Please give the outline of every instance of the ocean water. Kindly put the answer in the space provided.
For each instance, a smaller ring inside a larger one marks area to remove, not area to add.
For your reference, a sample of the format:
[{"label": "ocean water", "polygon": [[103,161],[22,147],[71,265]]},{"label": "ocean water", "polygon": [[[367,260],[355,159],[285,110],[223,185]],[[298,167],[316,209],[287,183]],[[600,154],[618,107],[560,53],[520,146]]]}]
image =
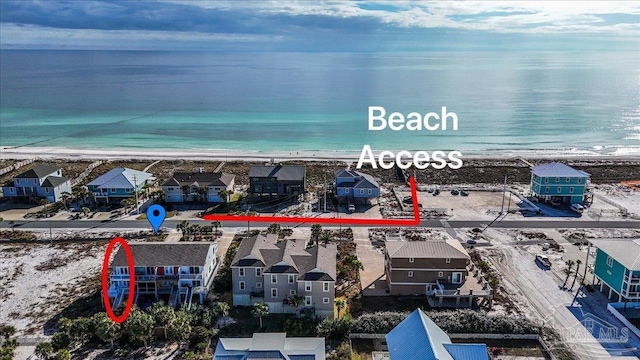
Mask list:
[{"label": "ocean water", "polygon": [[[465,153],[492,154],[513,151],[623,153],[640,149],[640,55],[636,52],[447,52],[411,53],[246,53],[95,51],[34,51],[2,50],[0,56],[0,145],[104,149],[113,148],[162,149],[219,149],[257,151],[359,151],[367,143],[375,150],[459,150]],[[373,105],[384,106],[388,112],[440,112],[442,105],[459,117],[459,131],[368,131],[367,108]]]}]

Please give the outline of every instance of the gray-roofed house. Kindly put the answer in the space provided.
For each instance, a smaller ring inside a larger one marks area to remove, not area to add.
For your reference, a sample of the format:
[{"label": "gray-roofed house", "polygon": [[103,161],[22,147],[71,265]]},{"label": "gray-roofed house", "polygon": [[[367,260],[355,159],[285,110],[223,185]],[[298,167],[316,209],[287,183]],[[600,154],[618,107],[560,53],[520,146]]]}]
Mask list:
[{"label": "gray-roofed house", "polygon": [[[134,259],[135,267],[135,298],[141,295],[149,295],[176,307],[179,303],[192,303],[194,295],[201,304],[207,294],[213,279],[213,275],[218,263],[215,253],[217,245],[208,243],[188,243],[133,243],[129,245]],[[129,284],[129,266],[125,252],[121,246],[116,253],[110,265],[111,271],[108,294],[114,308],[118,306],[128,296]]]},{"label": "gray-roofed house", "polygon": [[579,203],[583,202],[590,174],[580,170],[575,169],[562,163],[554,162],[536,166],[532,168],[531,190],[535,196],[545,200],[552,200],[557,199],[564,203]]},{"label": "gray-roofed house", "polygon": [[305,190],[306,167],[303,165],[284,165],[278,164],[276,165],[251,165],[249,172],[250,185],[248,192],[254,196],[276,196],[281,197],[285,196],[290,197],[303,194]]},{"label": "gray-roofed house", "polygon": [[[253,236],[243,240],[239,246],[231,265],[233,285],[233,305],[248,306],[262,300],[269,308],[271,313],[295,313],[299,310],[311,312],[318,316],[325,317],[333,317],[335,292],[337,247],[333,244],[318,245],[305,249],[305,242],[290,239],[278,242],[275,234]],[[289,296],[302,296],[303,300],[302,309],[297,309],[290,305]]]},{"label": "gray-roofed house", "polygon": [[254,333],[251,338],[219,338],[214,354],[213,360],[234,360],[267,359],[274,360],[278,359],[287,360],[325,360],[325,339],[321,337],[287,337],[285,333]]},{"label": "gray-roofed house", "polygon": [[390,360],[489,360],[487,345],[475,343],[471,344],[459,343],[454,344],[446,333],[440,328],[420,309],[417,309],[386,335],[386,339]]},{"label": "gray-roofed house", "polygon": [[[200,169],[194,172],[175,172],[172,177],[164,182],[161,186],[164,193],[164,200],[167,202],[191,202],[195,201],[217,203],[228,201],[228,193],[232,193],[235,179],[235,175],[219,172],[205,172]],[[223,196],[223,191],[227,191],[227,195]]]},{"label": "gray-roofed house", "polygon": [[59,167],[43,164],[37,166],[14,177],[12,181],[2,187],[3,196],[8,198],[21,199],[30,199],[45,198],[50,202],[55,202],[60,200],[65,192],[72,194],[70,179],[62,176],[62,171]]},{"label": "gray-roofed house", "polygon": [[377,198],[380,194],[380,187],[376,180],[370,175],[357,171],[346,169],[340,169],[335,172],[336,182],[336,194],[338,201],[343,203],[347,202],[359,204],[369,203],[373,199]]},{"label": "gray-roofed house", "polygon": [[628,239],[590,239],[589,241],[597,248],[594,267],[594,273],[595,277],[600,283],[600,292],[608,292],[608,298],[617,300],[619,302],[636,302],[640,301],[640,238],[636,239]]},{"label": "gray-roofed house", "polygon": [[445,285],[456,286],[464,284],[468,275],[467,267],[470,261],[470,256],[458,240],[450,238],[444,240],[410,241],[386,241],[385,246],[385,273],[388,286],[391,295],[425,295],[430,294],[435,290],[443,290]]},{"label": "gray-roofed house", "polygon": [[144,187],[152,176],[152,174],[146,172],[120,167],[111,170],[92,181],[87,184],[88,189],[92,192],[96,201],[102,201],[106,202],[117,201],[127,198],[131,198]]}]

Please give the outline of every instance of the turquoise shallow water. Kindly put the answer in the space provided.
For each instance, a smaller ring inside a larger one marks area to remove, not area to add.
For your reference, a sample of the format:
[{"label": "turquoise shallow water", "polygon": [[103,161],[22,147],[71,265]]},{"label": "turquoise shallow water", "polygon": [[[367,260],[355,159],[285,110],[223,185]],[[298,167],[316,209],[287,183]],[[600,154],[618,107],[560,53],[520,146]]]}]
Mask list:
[{"label": "turquoise shallow water", "polygon": [[[486,52],[397,54],[321,53],[246,53],[238,54],[159,52],[85,51],[0,51],[0,142],[2,146],[30,146],[84,148],[191,149],[219,149],[265,151],[299,151],[360,150],[364,144],[370,144],[374,150],[458,150],[481,153],[512,151],[594,150],[603,152],[640,147],[640,55],[636,53]],[[445,106],[459,116],[459,131],[433,132],[386,131],[372,132],[367,130],[367,109],[368,105],[380,105],[391,111],[428,113]]]}]

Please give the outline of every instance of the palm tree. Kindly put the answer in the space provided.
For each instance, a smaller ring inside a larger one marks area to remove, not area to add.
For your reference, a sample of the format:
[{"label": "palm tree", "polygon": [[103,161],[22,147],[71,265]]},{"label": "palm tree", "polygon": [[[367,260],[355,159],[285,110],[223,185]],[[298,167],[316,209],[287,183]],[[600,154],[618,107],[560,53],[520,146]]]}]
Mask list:
[{"label": "palm tree", "polygon": [[128,211],[128,207],[130,202],[129,200],[131,199],[127,198],[126,199],[122,199],[120,202],[121,205],[124,206],[124,212],[127,213]]},{"label": "palm tree", "polygon": [[251,312],[251,314],[255,317],[259,318],[260,328],[264,327],[263,326],[262,318],[270,313],[269,312],[269,308],[264,302],[260,301],[253,305]]},{"label": "palm tree", "polygon": [[35,351],[36,356],[41,359],[45,359],[45,360],[49,358],[53,351],[53,348],[50,342],[42,342],[37,345]]},{"label": "palm tree", "polygon": [[175,313],[173,308],[165,305],[162,301],[153,304],[148,310],[149,314],[153,317],[154,321],[156,327],[162,327],[164,332],[165,340],[167,337],[167,325],[171,323],[175,318]]},{"label": "palm tree", "polygon": [[184,203],[185,199],[185,196],[189,194],[190,185],[183,185],[182,187],[181,185],[182,192],[182,196],[183,196],[182,200]]},{"label": "palm tree", "polygon": [[104,342],[109,342],[112,350],[114,346],[114,341],[119,338],[122,330],[121,325],[112,321],[105,312],[101,312],[94,315],[92,319],[93,325],[95,332],[96,336]]},{"label": "palm tree", "polygon": [[70,360],[71,358],[71,354],[69,350],[67,349],[59,349],[55,356],[55,360]]},{"label": "palm tree", "polygon": [[200,196],[202,202],[207,202],[207,196],[209,189],[208,187],[200,187],[198,190],[198,192]]},{"label": "palm tree", "polygon": [[571,286],[570,290],[572,290],[574,286],[578,276],[580,265],[582,262],[583,261],[579,260],[580,259],[576,260],[576,269],[574,279]]},{"label": "palm tree", "polygon": [[566,277],[563,283],[562,288],[563,289],[565,289],[566,285],[567,282],[571,274],[571,269],[575,263],[572,259],[566,261],[566,265],[569,267],[565,270],[566,276]]},{"label": "palm tree", "polygon": [[321,233],[320,238],[322,241],[324,245],[328,244],[329,242],[332,238],[331,234],[329,230],[326,230]]},{"label": "palm tree", "polygon": [[340,314],[341,310],[345,308],[346,305],[344,300],[340,299],[339,299],[335,301],[335,303],[337,310],[338,319],[340,318]]},{"label": "palm tree", "polygon": [[226,318],[229,314],[230,309],[229,305],[225,302],[218,302],[215,309],[217,316],[223,319],[223,326],[226,326]]},{"label": "palm tree", "polygon": [[61,193],[61,199],[63,203],[65,211],[67,211],[67,204],[69,200],[72,196],[72,194],[66,191]]},{"label": "palm tree", "polygon": [[167,325],[166,329],[168,338],[168,340],[173,341],[179,342],[184,341],[189,338],[192,330],[190,323],[190,316],[184,311],[177,311],[175,319],[171,323]]},{"label": "palm tree", "polygon": [[83,216],[88,217],[90,212],[90,209],[87,207],[82,207],[81,210],[81,212]]},{"label": "palm tree", "polygon": [[343,261],[343,265],[346,269],[350,283],[352,279],[351,277],[351,273],[355,271],[356,272],[364,269],[362,262],[358,259],[356,255],[351,254],[346,257]]},{"label": "palm tree", "polygon": [[271,223],[267,229],[267,233],[270,234],[279,234],[281,227],[278,223]]},{"label": "palm tree", "polygon": [[15,221],[11,220],[8,223],[8,224],[12,231],[12,233],[15,232]]},{"label": "palm tree", "polygon": [[228,202],[229,200],[229,196],[233,194],[233,192],[229,190],[225,189],[218,191],[218,193],[219,197],[223,199],[224,199],[225,202]]},{"label": "palm tree", "polygon": [[152,316],[140,310],[135,305],[127,318],[124,323],[124,329],[132,338],[136,340],[143,341],[145,349],[147,346],[147,342],[151,335],[153,331],[154,327],[154,320]]},{"label": "palm tree", "polygon": [[322,228],[320,224],[313,224],[311,227],[311,234],[312,242],[315,242],[315,244],[318,244],[320,234],[322,233]]},{"label": "palm tree", "polygon": [[46,209],[46,206],[50,203],[48,199],[46,198],[44,198],[40,200],[40,205],[43,205],[43,211],[42,209],[43,213]]},{"label": "palm tree", "polygon": [[221,227],[221,222],[217,220],[215,221],[212,222],[213,229],[214,227],[216,237],[217,237],[218,229],[219,228]]},{"label": "palm tree", "polygon": [[303,303],[304,299],[304,297],[300,295],[291,295],[290,297],[289,295],[288,301],[291,306],[295,308],[296,313],[296,317],[299,317],[299,306]]}]

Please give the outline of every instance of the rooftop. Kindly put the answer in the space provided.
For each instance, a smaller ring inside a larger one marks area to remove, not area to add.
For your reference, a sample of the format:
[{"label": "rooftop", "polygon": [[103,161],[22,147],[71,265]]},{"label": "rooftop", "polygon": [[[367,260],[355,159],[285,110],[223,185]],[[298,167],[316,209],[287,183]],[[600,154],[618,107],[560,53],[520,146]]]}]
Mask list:
[{"label": "rooftop", "polygon": [[220,338],[214,354],[214,360],[225,359],[252,359],[256,358],[265,359],[288,359],[325,360],[325,342],[324,338],[316,337],[286,337],[286,333],[254,333],[252,338]]},{"label": "rooftop", "polygon": [[[207,256],[211,247],[215,248],[215,244],[205,243],[190,243],[184,242],[182,243],[147,243],[129,244],[134,260],[135,266],[145,267],[170,266],[204,266]],[[128,262],[125,253],[120,246],[111,263],[111,267],[127,266]]]},{"label": "rooftop", "polygon": [[408,241],[389,241],[385,243],[386,250],[391,258],[426,258],[424,259],[444,258],[469,259],[469,255],[459,241],[451,238],[445,240]]},{"label": "rooftop", "polygon": [[[375,179],[371,175],[360,172],[354,170],[346,169],[340,169],[335,171],[335,176],[338,177],[345,178],[349,177],[353,179],[353,183],[349,183],[348,186],[358,188],[379,188],[379,185]],[[345,182],[342,186],[348,185]]]},{"label": "rooftop", "polygon": [[249,172],[249,177],[258,177],[267,178],[274,177],[279,180],[290,181],[301,181],[305,178],[306,168],[304,165],[251,165]]},{"label": "rooftop", "polygon": [[582,177],[580,178],[590,177],[589,173],[579,170],[573,168],[565,164],[556,162],[552,162],[546,164],[533,167],[532,170],[533,174],[540,177]]},{"label": "rooftop", "polygon": [[236,175],[233,175],[221,172],[175,172],[172,177],[162,184],[162,186],[181,186],[195,184],[201,187],[212,186],[227,186],[232,182]]},{"label": "rooftop", "polygon": [[99,188],[114,188],[118,189],[127,188],[132,188],[136,185],[142,184],[152,176],[152,174],[145,172],[121,167],[119,168],[114,168],[87,184],[89,186],[95,186]]},{"label": "rooftop", "polygon": [[58,167],[46,164],[42,164],[35,167],[31,169],[16,176],[16,178],[41,178],[51,174],[61,169]]},{"label": "rooftop", "polygon": [[595,246],[613,258],[629,270],[640,271],[640,238],[636,239],[630,239],[590,239],[589,241]]}]

